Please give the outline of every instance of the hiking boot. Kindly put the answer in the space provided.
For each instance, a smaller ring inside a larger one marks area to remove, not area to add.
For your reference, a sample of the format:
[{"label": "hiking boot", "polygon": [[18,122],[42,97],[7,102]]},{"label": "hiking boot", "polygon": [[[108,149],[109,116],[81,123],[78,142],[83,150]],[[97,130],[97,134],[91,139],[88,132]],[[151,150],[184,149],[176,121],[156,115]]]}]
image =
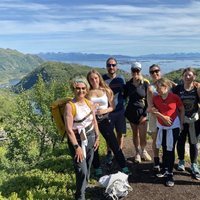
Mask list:
[{"label": "hiking boot", "polygon": [[151,161],[152,160],[151,157],[146,150],[143,150],[141,156],[142,159],[146,161]]},{"label": "hiking boot", "polygon": [[179,162],[177,168],[178,171],[185,171],[185,161],[183,160],[179,160]]},{"label": "hiking boot", "polygon": [[167,177],[168,173],[167,169],[162,169],[157,175],[156,173],[156,177],[160,178]]},{"label": "hiking boot", "polygon": [[103,174],[102,168],[99,168],[95,169],[95,177],[100,178]]},{"label": "hiking boot", "polygon": [[111,152],[107,153],[105,162],[106,162],[107,165],[111,165],[112,163],[112,161],[113,157]]},{"label": "hiking boot", "polygon": [[136,153],[135,160],[136,163],[141,163],[141,157],[139,153]]},{"label": "hiking boot", "polygon": [[170,173],[167,174],[166,182],[166,186],[171,187],[175,186],[174,185],[173,173],[172,175],[172,173],[168,174]]},{"label": "hiking boot", "polygon": [[192,163],[191,166],[191,172],[194,178],[198,180],[200,180],[200,171],[197,164],[196,163]]}]

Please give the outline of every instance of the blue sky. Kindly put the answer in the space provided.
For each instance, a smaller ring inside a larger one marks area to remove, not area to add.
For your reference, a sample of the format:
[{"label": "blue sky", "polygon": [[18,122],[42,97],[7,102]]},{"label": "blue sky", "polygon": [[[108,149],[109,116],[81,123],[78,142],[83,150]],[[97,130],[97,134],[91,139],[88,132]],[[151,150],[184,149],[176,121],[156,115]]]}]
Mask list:
[{"label": "blue sky", "polygon": [[0,0],[0,48],[6,48],[15,49],[24,53],[55,52],[73,52],[96,53],[119,54],[135,56],[156,53],[193,52],[200,52],[200,0],[105,0],[44,0]]}]

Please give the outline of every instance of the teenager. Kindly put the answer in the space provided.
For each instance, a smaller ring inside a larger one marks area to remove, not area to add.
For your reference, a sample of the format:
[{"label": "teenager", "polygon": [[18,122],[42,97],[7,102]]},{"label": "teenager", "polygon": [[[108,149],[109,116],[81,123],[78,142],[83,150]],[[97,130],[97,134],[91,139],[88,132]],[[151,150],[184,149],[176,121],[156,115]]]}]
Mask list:
[{"label": "teenager", "polygon": [[200,134],[200,117],[198,112],[199,108],[200,98],[200,87],[198,87],[198,83],[196,81],[195,83],[196,74],[195,70],[193,68],[189,67],[185,69],[184,68],[182,75],[182,80],[183,80],[182,84],[177,85],[174,89],[173,87],[173,92],[178,95],[181,99],[183,103],[185,109],[184,126],[183,130],[180,135],[178,139],[177,148],[177,150],[179,161],[177,169],[180,171],[184,171],[185,169],[185,147],[186,139],[188,138],[190,153],[191,168],[192,176],[197,179],[200,180],[200,171],[197,163],[198,153],[198,138]]},{"label": "teenager", "polygon": [[[99,73],[99,72],[95,70],[91,70],[87,75],[87,79],[90,85],[90,89],[88,97],[94,104],[96,108],[96,118],[98,123],[99,129],[104,138],[113,152],[116,160],[118,164],[121,168],[121,171],[129,175],[129,171],[126,165],[126,161],[123,153],[118,143],[111,124],[108,113],[112,112],[114,108],[113,96],[113,92],[112,91],[104,81],[102,77]],[[100,166],[98,151],[99,150],[97,150],[94,157],[93,166],[98,169]]]},{"label": "teenager", "polygon": [[163,168],[160,174],[156,175],[159,177],[166,177],[165,185],[170,187],[174,186],[173,171],[174,164],[175,158],[175,146],[179,136],[180,130],[184,129],[183,128],[184,112],[184,107],[181,100],[177,95],[170,92],[171,84],[169,80],[164,78],[160,78],[160,79],[156,81],[156,89],[159,95],[153,96],[153,103],[155,108],[152,108],[152,112],[157,116],[157,130],[158,128],[156,143],[156,147],[159,149],[162,145],[163,154],[162,158],[163,164]]}]

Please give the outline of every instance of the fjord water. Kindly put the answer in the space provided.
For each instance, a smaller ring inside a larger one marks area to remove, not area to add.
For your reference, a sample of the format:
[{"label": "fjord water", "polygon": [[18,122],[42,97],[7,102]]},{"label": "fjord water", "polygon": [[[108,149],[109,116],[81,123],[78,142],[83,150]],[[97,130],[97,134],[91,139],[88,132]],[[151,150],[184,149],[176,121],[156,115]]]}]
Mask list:
[{"label": "fjord water", "polygon": [[[149,68],[152,64],[157,64],[161,67],[162,71],[164,74],[169,72],[177,70],[181,68],[185,68],[190,66],[196,68],[200,68],[200,58],[198,59],[193,60],[185,59],[167,60],[157,60],[159,59],[153,60],[137,60],[139,62],[142,64],[142,73],[144,74],[148,74]],[[65,61],[63,62],[70,63],[74,63],[91,66],[92,67],[97,67],[104,68],[106,67],[105,60],[86,60],[82,61],[78,60],[80,61]],[[119,60],[118,63],[118,68],[121,69],[126,70],[124,71],[130,72],[131,64],[132,63],[136,61],[136,60],[128,60],[129,61],[123,60]]]}]

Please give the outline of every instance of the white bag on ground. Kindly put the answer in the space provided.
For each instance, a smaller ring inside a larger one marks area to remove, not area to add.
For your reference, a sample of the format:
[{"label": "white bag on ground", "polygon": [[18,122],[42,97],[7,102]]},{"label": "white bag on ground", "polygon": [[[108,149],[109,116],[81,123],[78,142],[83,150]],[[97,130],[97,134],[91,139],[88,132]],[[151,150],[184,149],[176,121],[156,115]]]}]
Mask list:
[{"label": "white bag on ground", "polygon": [[128,191],[132,191],[132,187],[129,185],[128,180],[128,175],[124,173],[120,172],[117,173],[108,175],[107,175],[100,178],[99,181],[100,185],[106,188],[105,193],[107,193],[113,200],[117,200],[121,197],[125,197],[128,193]]}]

